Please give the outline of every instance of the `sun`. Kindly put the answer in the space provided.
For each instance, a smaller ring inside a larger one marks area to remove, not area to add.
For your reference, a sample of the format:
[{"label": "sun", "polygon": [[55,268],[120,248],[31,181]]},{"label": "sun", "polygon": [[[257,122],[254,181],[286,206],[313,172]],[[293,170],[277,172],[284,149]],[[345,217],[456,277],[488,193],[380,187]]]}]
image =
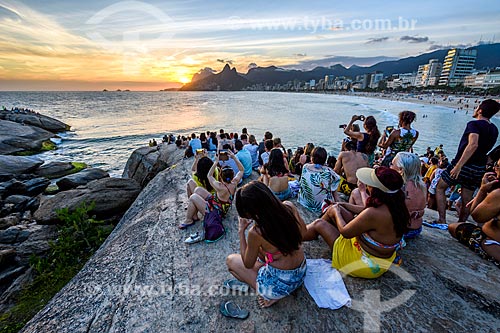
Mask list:
[{"label": "sun", "polygon": [[179,78],[179,82],[180,82],[184,84],[191,82],[191,79],[190,79],[186,77],[181,77]]}]

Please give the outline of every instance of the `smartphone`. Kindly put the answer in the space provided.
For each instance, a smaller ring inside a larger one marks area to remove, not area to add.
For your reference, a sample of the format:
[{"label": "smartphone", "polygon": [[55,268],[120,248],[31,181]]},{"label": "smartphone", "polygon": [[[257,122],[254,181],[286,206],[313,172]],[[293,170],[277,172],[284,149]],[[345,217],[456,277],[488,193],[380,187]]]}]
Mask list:
[{"label": "smartphone", "polygon": [[361,121],[364,121],[365,120],[365,116],[363,115],[361,115],[357,118]]},{"label": "smartphone", "polygon": [[347,126],[347,124],[341,124],[343,125],[339,125],[340,130],[341,129],[345,129]]},{"label": "smartphone", "polygon": [[204,153],[204,149],[196,149],[196,154],[199,154],[200,155]]},{"label": "smartphone", "polygon": [[386,136],[389,136],[392,132],[394,130],[394,126],[387,126],[385,130]]},{"label": "smartphone", "polygon": [[227,161],[229,158],[227,150],[220,150],[219,153],[219,159],[222,161]]}]

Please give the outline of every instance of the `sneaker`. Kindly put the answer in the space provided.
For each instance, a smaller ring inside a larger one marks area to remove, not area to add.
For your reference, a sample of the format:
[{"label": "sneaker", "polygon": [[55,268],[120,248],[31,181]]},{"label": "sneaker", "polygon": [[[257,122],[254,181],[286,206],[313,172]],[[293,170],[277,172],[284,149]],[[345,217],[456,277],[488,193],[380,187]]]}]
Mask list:
[{"label": "sneaker", "polygon": [[189,237],[185,239],[184,243],[188,244],[192,244],[197,243],[204,240],[204,237],[198,232],[194,232],[196,233],[192,233]]}]

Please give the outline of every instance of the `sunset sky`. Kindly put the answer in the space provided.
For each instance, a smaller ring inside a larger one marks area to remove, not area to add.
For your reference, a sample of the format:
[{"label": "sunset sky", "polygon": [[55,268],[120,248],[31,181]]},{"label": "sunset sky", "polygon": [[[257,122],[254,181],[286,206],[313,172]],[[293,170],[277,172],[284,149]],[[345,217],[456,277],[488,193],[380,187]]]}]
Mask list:
[{"label": "sunset sky", "polygon": [[154,90],[175,87],[189,81],[194,73],[205,67],[220,70],[227,62],[245,74],[250,67],[275,65],[303,69],[309,69],[317,65],[331,65],[335,55],[364,58],[353,62],[363,65],[369,65],[381,60],[380,56],[395,58],[416,55],[449,46],[472,46],[481,41],[500,41],[500,2],[496,0],[412,1],[385,1],[383,5],[377,1],[240,1],[63,1],[10,1],[0,0],[0,90],[94,90],[111,89]]}]

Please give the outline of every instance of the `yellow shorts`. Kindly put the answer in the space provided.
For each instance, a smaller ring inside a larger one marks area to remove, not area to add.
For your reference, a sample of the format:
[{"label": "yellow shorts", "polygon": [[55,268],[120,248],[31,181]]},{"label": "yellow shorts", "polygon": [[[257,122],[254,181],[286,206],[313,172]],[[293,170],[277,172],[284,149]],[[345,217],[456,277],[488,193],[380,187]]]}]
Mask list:
[{"label": "yellow shorts", "polygon": [[332,254],[332,266],[345,274],[350,276],[370,279],[379,277],[389,269],[396,256],[396,250],[390,258],[380,258],[369,254],[361,248],[356,237],[350,239],[346,239],[341,234],[334,243]]}]

